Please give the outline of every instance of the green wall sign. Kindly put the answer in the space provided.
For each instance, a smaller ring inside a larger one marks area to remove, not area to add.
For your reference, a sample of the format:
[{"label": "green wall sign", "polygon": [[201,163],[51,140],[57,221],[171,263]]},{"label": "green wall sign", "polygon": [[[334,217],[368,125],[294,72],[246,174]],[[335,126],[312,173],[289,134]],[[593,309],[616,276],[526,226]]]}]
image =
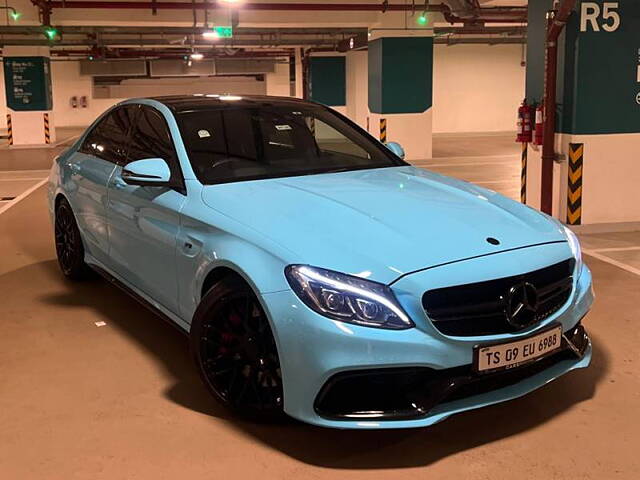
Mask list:
[{"label": "green wall sign", "polygon": [[50,62],[48,57],[33,56],[35,57],[4,57],[3,61],[4,65],[5,87],[7,107],[15,111],[39,111],[52,109],[52,97],[50,67]]}]

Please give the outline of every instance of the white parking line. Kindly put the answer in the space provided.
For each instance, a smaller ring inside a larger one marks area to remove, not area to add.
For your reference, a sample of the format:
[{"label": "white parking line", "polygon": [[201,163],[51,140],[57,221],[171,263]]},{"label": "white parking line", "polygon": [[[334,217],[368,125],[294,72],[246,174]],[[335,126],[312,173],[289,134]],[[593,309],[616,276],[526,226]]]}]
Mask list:
[{"label": "white parking line", "polygon": [[462,167],[473,166],[496,165],[502,165],[509,166],[513,162],[506,162],[478,162],[456,163],[444,163],[430,164],[426,163],[423,165],[425,168],[444,167]]},{"label": "white parking line", "polygon": [[30,181],[41,180],[46,177],[44,176],[41,176],[37,177],[24,177],[4,178],[0,178],[0,182],[5,181],[5,182],[12,181]]},{"label": "white parking line", "polygon": [[591,256],[597,259],[615,266],[633,274],[640,276],[640,269],[631,266],[613,259],[601,254],[596,251],[587,249],[583,249],[582,252],[587,255]]},{"label": "white parking line", "polygon": [[640,250],[640,246],[634,246],[630,247],[621,247],[607,248],[603,248],[589,249],[590,251],[598,253],[607,252],[616,252],[629,251]]},{"label": "white parking line", "polygon": [[48,181],[48,178],[45,178],[27,190],[22,193],[14,199],[7,204],[0,207],[0,214],[4,213],[12,207],[29,196],[32,193],[43,185]]},{"label": "white parking line", "polygon": [[486,181],[470,181],[470,183],[478,184],[482,185],[483,184],[513,184],[515,185],[517,179],[509,179],[511,180],[506,180]]}]

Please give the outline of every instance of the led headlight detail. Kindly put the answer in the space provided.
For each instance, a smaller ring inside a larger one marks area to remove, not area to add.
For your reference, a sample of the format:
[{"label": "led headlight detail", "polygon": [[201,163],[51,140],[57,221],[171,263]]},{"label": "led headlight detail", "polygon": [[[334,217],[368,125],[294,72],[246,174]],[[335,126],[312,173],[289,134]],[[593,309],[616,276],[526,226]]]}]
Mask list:
[{"label": "led headlight detail", "polygon": [[308,307],[320,314],[329,318],[364,326],[391,329],[405,329],[413,327],[413,323],[397,302],[391,289],[386,285],[356,277],[328,270],[302,265],[290,265],[285,270],[286,277],[293,290]]},{"label": "led headlight detail", "polygon": [[566,237],[570,247],[573,255],[576,261],[576,271],[578,276],[582,270],[582,256],[581,247],[578,239],[576,235],[568,227],[564,227]]}]

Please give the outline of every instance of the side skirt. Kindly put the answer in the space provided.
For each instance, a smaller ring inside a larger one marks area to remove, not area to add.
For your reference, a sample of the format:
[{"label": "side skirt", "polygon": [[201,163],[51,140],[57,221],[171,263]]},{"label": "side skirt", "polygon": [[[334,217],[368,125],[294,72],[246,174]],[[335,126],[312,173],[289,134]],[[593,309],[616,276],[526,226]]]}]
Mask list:
[{"label": "side skirt", "polygon": [[160,318],[184,335],[189,337],[189,332],[168,315],[154,305],[103,268],[93,263],[88,263],[88,266],[110,283],[116,286]]}]

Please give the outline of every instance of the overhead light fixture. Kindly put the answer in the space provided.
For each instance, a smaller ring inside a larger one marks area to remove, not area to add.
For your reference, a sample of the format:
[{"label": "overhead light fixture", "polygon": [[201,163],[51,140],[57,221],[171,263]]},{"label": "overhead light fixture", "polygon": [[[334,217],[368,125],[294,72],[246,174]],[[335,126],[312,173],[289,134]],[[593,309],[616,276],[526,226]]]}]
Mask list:
[{"label": "overhead light fixture", "polygon": [[240,4],[241,2],[242,4],[242,0],[217,0],[220,2],[218,3],[226,4],[230,6],[235,6]]},{"label": "overhead light fixture", "polygon": [[190,59],[198,61],[203,59],[204,57],[204,55],[202,53],[198,52],[194,52],[190,54]]},{"label": "overhead light fixture", "polygon": [[227,101],[233,101],[242,100],[242,97],[238,96],[230,95],[223,95],[219,97],[220,100]]},{"label": "overhead light fixture", "polygon": [[10,14],[11,18],[15,21],[18,21],[22,14],[14,9],[15,10],[11,10]]},{"label": "overhead light fixture", "polygon": [[207,30],[202,33],[202,37],[209,40],[215,40],[221,37],[217,30]]}]

